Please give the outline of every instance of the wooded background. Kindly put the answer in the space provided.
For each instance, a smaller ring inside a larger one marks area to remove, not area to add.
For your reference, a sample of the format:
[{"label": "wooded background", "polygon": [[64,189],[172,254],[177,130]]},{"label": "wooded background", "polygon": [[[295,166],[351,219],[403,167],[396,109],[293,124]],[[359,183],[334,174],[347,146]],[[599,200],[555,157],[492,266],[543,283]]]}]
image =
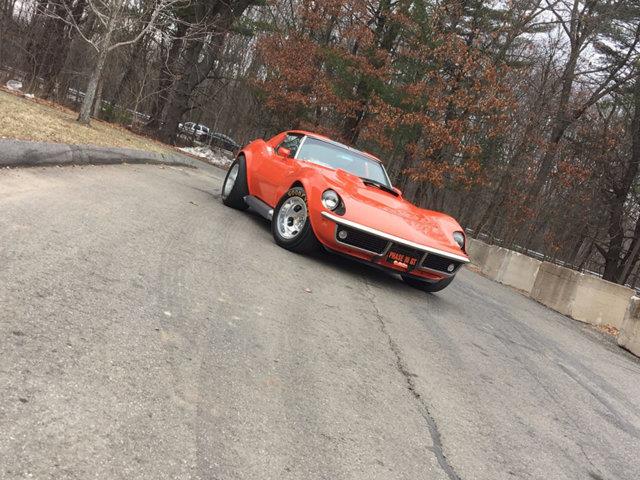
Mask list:
[{"label": "wooded background", "polygon": [[636,0],[409,0],[167,0],[0,0],[0,67],[3,80],[18,79],[35,95],[78,108],[80,121],[89,122],[91,115],[123,124],[169,143],[175,142],[178,122],[197,121],[242,143],[289,128],[306,128],[325,133],[382,157],[396,185],[416,204],[453,214],[472,235],[578,269],[593,271],[614,282],[637,285],[640,254],[640,59],[640,3]]}]

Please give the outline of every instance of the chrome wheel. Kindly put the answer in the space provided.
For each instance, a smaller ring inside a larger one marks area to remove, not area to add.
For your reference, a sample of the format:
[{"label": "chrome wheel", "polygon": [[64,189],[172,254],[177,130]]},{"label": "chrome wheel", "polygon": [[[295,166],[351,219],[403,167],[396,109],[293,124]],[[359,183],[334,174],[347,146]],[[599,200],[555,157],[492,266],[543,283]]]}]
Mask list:
[{"label": "chrome wheel", "polygon": [[297,196],[292,196],[285,201],[280,208],[276,220],[277,229],[281,237],[287,240],[291,240],[300,234],[307,220],[307,207],[303,199]]},{"label": "chrome wheel", "polygon": [[239,163],[234,163],[229,172],[225,180],[222,193],[222,198],[227,198],[231,192],[235,184],[238,175],[239,169]]}]

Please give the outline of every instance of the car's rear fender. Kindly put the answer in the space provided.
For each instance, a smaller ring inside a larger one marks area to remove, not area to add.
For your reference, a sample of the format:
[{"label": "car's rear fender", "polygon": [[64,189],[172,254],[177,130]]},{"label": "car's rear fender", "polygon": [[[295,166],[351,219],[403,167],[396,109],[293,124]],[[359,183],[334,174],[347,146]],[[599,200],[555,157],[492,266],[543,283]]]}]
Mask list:
[{"label": "car's rear fender", "polygon": [[245,167],[246,179],[249,193],[250,195],[252,191],[250,179],[252,175],[250,166],[253,162],[252,160],[253,154],[245,147],[237,153],[236,158],[237,159],[244,156],[246,169]]}]

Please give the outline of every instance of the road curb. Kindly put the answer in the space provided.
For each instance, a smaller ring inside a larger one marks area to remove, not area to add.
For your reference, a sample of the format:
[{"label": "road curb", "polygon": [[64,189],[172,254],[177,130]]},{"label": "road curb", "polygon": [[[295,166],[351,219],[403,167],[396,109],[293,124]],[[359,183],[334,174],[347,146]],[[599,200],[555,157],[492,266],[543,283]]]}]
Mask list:
[{"label": "road curb", "polygon": [[0,167],[27,167],[65,165],[97,165],[130,163],[131,164],[156,164],[180,166],[199,168],[205,163],[178,153],[159,153],[125,148],[103,147],[88,145],[71,145],[67,144],[0,139]]}]

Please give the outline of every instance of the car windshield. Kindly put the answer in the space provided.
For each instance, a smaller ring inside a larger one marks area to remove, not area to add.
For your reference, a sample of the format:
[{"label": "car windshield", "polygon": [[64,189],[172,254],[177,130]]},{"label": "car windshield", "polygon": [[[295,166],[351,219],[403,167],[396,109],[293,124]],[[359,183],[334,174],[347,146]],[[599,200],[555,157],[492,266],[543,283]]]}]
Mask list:
[{"label": "car windshield", "polygon": [[381,163],[359,152],[325,141],[311,137],[306,137],[302,143],[296,155],[296,158],[334,169],[342,169],[364,179],[368,179],[381,184],[387,187],[391,187],[388,177]]}]

